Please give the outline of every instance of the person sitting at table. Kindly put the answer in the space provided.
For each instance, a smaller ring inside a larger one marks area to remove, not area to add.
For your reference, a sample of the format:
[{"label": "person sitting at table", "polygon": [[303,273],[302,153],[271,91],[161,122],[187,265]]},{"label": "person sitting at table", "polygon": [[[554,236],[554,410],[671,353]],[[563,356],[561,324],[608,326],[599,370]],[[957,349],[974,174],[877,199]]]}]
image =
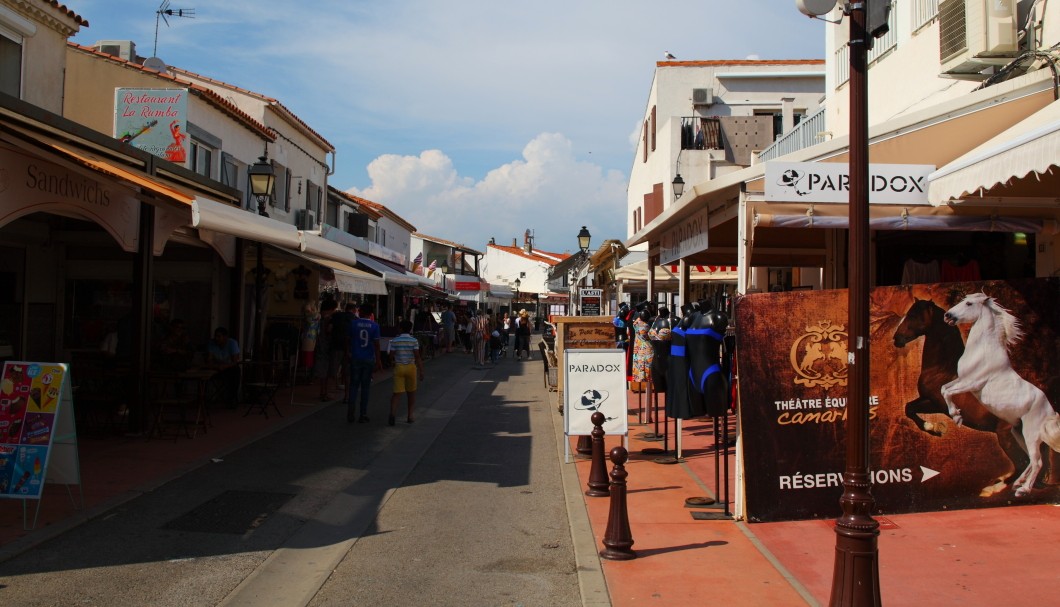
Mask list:
[{"label": "person sitting at table", "polygon": [[207,365],[218,371],[209,381],[211,387],[207,391],[213,402],[225,403],[231,408],[236,408],[240,378],[240,368],[241,352],[237,341],[230,337],[227,329],[223,327],[217,327],[214,332],[213,338],[207,345]]},{"label": "person sitting at table", "polygon": [[168,330],[159,347],[159,365],[166,370],[177,371],[184,371],[192,365],[193,349],[190,338],[185,328],[184,322],[179,319],[173,319],[169,325]]}]

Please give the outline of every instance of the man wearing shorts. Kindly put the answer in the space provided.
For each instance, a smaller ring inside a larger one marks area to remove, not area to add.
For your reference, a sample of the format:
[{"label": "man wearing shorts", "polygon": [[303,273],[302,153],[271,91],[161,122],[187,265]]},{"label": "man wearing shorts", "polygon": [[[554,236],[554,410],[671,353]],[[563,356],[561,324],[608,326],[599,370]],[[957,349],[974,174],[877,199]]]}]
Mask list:
[{"label": "man wearing shorts", "polygon": [[388,351],[394,366],[393,377],[393,392],[390,403],[389,425],[394,426],[399,397],[403,393],[407,394],[407,404],[408,410],[407,423],[413,423],[417,380],[424,380],[422,360],[417,339],[411,335],[412,323],[404,319],[399,325],[400,335],[392,339],[389,345]]}]

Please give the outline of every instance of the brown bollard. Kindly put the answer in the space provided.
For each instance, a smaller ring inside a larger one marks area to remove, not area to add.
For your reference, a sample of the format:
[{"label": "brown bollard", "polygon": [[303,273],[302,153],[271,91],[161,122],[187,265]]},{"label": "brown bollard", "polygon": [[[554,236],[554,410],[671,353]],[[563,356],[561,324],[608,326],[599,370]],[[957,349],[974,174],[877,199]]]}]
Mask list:
[{"label": "brown bollard", "polygon": [[627,449],[617,445],[610,452],[610,458],[614,466],[611,475],[610,496],[611,500],[607,525],[603,541],[605,548],[600,553],[600,557],[612,560],[630,560],[636,558],[636,554],[631,548],[634,542],[629,525],[626,498],[626,479],[628,475],[623,465],[628,459]]},{"label": "brown bollard", "polygon": [[585,456],[591,455],[592,451],[591,437],[587,435],[580,435],[577,441],[575,450],[577,454]]},{"label": "brown bollard", "polygon": [[604,452],[604,438],[605,432],[602,427],[607,418],[598,411],[593,413],[590,419],[594,426],[591,432],[592,450],[591,466],[587,484],[588,488],[585,494],[592,497],[605,497],[610,495],[608,477]]}]

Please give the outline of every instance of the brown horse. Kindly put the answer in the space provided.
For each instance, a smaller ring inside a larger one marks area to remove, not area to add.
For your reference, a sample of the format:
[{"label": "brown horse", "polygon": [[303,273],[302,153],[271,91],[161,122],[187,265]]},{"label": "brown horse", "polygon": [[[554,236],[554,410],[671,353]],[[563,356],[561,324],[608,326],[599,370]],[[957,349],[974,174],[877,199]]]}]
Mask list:
[{"label": "brown horse", "polygon": [[[920,374],[917,381],[918,397],[905,405],[905,414],[920,430],[935,436],[942,436],[947,430],[945,422],[926,421],[921,416],[927,414],[948,415],[948,407],[941,393],[941,386],[957,378],[957,364],[964,352],[965,346],[959,329],[945,322],[943,309],[930,300],[915,299],[894,334],[894,345],[900,348],[923,335],[924,341]],[[1010,470],[993,484],[983,489],[980,495],[986,498],[1002,490],[1013,481],[1017,470],[1024,470],[1030,461],[1027,454],[1021,447],[1011,425],[997,417],[971,397],[958,404],[962,418],[962,425],[977,430],[994,433],[1000,446],[1012,463]]]}]

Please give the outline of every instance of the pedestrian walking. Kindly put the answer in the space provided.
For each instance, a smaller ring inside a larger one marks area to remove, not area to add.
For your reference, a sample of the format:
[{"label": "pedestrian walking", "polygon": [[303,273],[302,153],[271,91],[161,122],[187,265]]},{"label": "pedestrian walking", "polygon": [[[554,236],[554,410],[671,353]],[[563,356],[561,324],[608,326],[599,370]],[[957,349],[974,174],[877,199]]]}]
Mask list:
[{"label": "pedestrian walking", "polygon": [[356,419],[360,423],[370,422],[367,412],[369,393],[373,372],[381,367],[379,341],[381,333],[379,325],[371,319],[374,314],[374,307],[370,304],[364,304],[359,308],[358,316],[351,320],[349,328],[349,375],[347,379],[347,423],[353,423],[355,418],[355,406],[359,405]]},{"label": "pedestrian walking", "polygon": [[517,324],[516,329],[516,340],[515,351],[517,359],[523,360],[523,354],[525,351],[525,359],[530,360],[530,352],[529,345],[531,332],[530,315],[525,309],[521,309],[516,319]]},{"label": "pedestrian walking", "polygon": [[398,324],[401,334],[391,340],[388,350],[394,368],[393,377],[393,393],[391,397],[388,425],[395,426],[395,418],[399,399],[402,393],[406,394],[407,404],[407,423],[415,423],[414,411],[418,381],[424,380],[423,364],[418,340],[410,334],[412,329],[412,323],[406,320]]},{"label": "pedestrian walking", "polygon": [[451,306],[446,305],[441,314],[441,323],[444,329],[446,353],[451,353],[453,345],[456,339],[456,325],[457,319],[456,314],[452,311]]}]

